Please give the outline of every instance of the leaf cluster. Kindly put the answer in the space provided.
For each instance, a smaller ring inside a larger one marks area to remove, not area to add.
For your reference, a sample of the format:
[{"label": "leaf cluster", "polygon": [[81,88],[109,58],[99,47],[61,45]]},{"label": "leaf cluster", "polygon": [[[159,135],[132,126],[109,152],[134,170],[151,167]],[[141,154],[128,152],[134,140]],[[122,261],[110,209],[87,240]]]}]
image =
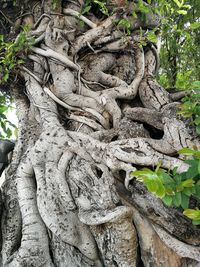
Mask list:
[{"label": "leaf cluster", "polygon": [[16,125],[9,121],[7,117],[7,113],[12,110],[12,107],[10,105],[11,99],[6,95],[2,93],[0,93],[0,138],[9,138],[14,135],[16,136],[17,134],[17,130]]},{"label": "leaf cluster", "polygon": [[161,34],[162,45],[160,53],[160,58],[161,66],[160,70],[159,81],[164,88],[174,88],[187,89],[191,88],[191,83],[196,80],[199,80],[200,66],[200,48],[199,44],[200,28],[200,0],[171,0],[167,1],[163,0],[158,0],[156,5],[156,9],[163,19],[162,22]]},{"label": "leaf cluster", "polygon": [[200,210],[189,209],[190,200],[193,196],[200,204],[200,151],[187,148],[182,149],[178,152],[186,156],[191,156],[193,159],[184,161],[189,164],[189,168],[187,172],[177,173],[177,168],[175,168],[171,171],[160,168],[160,163],[154,171],[146,168],[132,172],[132,175],[139,181],[143,183],[147,187],[148,191],[152,193],[163,201],[165,205],[170,206],[180,207],[184,210],[183,214],[192,219],[192,223],[196,225],[200,225]]},{"label": "leaf cluster", "polygon": [[190,95],[185,97],[182,99],[183,103],[179,104],[179,109],[178,114],[180,114],[185,118],[193,117],[193,119],[192,123],[195,124],[196,128],[196,132],[200,135],[200,81],[195,81],[192,85],[193,88]]},{"label": "leaf cluster", "polygon": [[0,35],[0,84],[3,84],[7,82],[9,78],[10,73],[14,70],[20,65],[24,63],[26,56],[28,50],[33,43],[33,40],[28,39],[27,36],[27,31],[28,29],[24,27],[14,42],[6,41],[5,40],[3,35]]},{"label": "leaf cluster", "polygon": [[93,8],[103,14],[107,16],[109,16],[109,11],[107,5],[107,1],[101,0],[86,0],[84,3],[84,5],[81,12],[81,15],[88,14],[91,10]]},{"label": "leaf cluster", "polygon": [[[87,14],[92,10],[101,13],[102,15],[107,16],[112,15],[114,11],[118,8],[122,8],[126,9],[129,5],[129,1],[125,0],[117,1],[95,0],[85,0],[84,5],[80,14],[83,15]],[[149,12],[150,13],[154,16],[153,11],[154,13],[154,9],[153,7],[149,5],[145,5],[143,1],[142,0],[138,0],[135,4],[133,10],[129,10],[129,16],[131,16],[137,19],[139,13],[140,20],[145,21],[146,21],[146,16]],[[126,37],[131,35],[131,22],[128,16],[120,19],[116,21],[116,26],[121,29],[124,33]],[[147,33],[144,37],[143,35],[142,28],[140,28],[140,32],[141,39],[140,37],[139,44],[142,46],[146,46],[148,42],[154,42],[154,44],[157,40],[155,33],[155,30],[147,32]],[[113,5],[112,11],[109,7],[111,5]],[[151,4],[151,0],[148,0],[148,4]]]}]

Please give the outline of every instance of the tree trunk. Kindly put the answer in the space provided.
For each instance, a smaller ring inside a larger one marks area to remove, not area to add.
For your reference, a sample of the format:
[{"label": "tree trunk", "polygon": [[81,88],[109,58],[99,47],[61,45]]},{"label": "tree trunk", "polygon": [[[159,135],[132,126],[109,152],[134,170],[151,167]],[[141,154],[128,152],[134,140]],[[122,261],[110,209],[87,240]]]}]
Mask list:
[{"label": "tree trunk", "polygon": [[[108,17],[92,10],[89,14],[80,16],[83,1],[57,1],[54,9],[50,0],[41,2],[33,1],[24,4],[26,14],[21,19],[20,23],[31,24],[32,28],[28,35],[36,39],[35,44],[30,50],[25,66],[20,68],[20,78],[9,86],[16,105],[19,122],[18,137],[2,190],[1,231],[2,235],[1,244],[2,266],[13,267],[34,266],[87,267],[91,266],[122,267],[181,267],[186,266],[195,267],[200,266],[200,227],[190,225],[191,221],[182,215],[180,210],[164,206],[161,201],[148,192],[142,184],[131,178],[131,171],[145,166],[153,167],[160,162],[163,168],[178,167],[179,172],[187,171],[188,165],[177,157],[177,151],[183,147],[199,147],[199,140],[192,135],[185,124],[176,113],[176,101],[180,97],[171,95],[156,83],[155,76],[158,63],[157,46],[149,43],[144,49],[139,45],[141,36],[140,26],[148,30],[159,25],[159,18],[148,15],[145,24],[138,18],[133,20],[125,6],[120,7],[113,3],[110,8],[115,11]],[[126,16],[131,20],[131,36],[124,36],[123,30],[117,25],[116,21]]]}]

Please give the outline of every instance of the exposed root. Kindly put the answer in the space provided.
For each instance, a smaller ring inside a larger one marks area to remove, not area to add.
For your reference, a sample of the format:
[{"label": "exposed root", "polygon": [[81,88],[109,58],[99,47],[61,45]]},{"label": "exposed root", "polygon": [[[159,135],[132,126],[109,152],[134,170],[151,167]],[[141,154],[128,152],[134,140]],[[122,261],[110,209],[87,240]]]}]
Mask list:
[{"label": "exposed root", "polygon": [[98,27],[97,26],[97,25],[84,16],[82,15],[80,15],[80,13],[74,10],[68,8],[64,8],[63,11],[64,14],[67,15],[73,16],[76,17],[76,18],[81,20],[86,23],[89,27],[94,28]]},{"label": "exposed root", "polygon": [[78,53],[81,49],[87,46],[87,43],[91,43],[90,44],[95,41],[100,37],[102,37],[107,35],[110,33],[113,26],[118,16],[115,14],[114,14],[108,18],[104,21],[97,27],[93,29],[87,31],[84,35],[77,38],[73,46],[73,50],[72,54],[74,55]]},{"label": "exposed root", "polygon": [[[34,63],[20,69],[26,83],[19,92],[26,100],[18,106],[25,111],[20,118],[23,122],[17,144],[18,154],[14,153],[14,165],[10,165],[8,172],[16,183],[10,182],[4,192],[10,197],[5,203],[8,214],[3,213],[2,228],[3,237],[2,256],[3,265],[11,267],[32,266],[53,266],[52,260],[58,266],[65,266],[67,262],[61,263],[64,255],[57,255],[67,247],[66,254],[72,255],[74,266],[124,266],[135,267],[137,258],[137,234],[132,222],[133,216],[139,233],[140,245],[143,235],[140,230],[140,217],[134,209],[127,204],[126,200],[147,215],[149,221],[155,222],[166,229],[170,225],[169,233],[182,239],[181,231],[173,228],[179,219],[174,208],[170,216],[169,210],[150,194],[131,175],[132,171],[144,166],[155,167],[159,162],[163,168],[170,169],[177,167],[178,172],[188,171],[189,165],[177,157],[177,151],[183,147],[200,148],[199,141],[189,135],[187,128],[176,114],[176,105],[173,101],[183,96],[182,92],[173,95],[168,93],[156,83],[154,77],[158,64],[157,50],[151,45],[146,46],[145,53],[138,43],[139,35],[136,30],[133,35],[123,39],[123,32],[116,25],[116,20],[123,16],[129,16],[129,11],[124,7],[116,8],[112,16],[100,20],[98,15],[84,16],[79,14],[82,2],[67,1],[62,15],[61,0],[55,13],[51,12],[51,1],[42,1],[45,12],[49,12],[41,16],[28,35],[36,37],[35,46],[31,48],[32,54],[28,56]],[[136,18],[131,19],[131,32],[142,25],[148,28],[160,22],[155,15],[153,22],[150,12],[146,16],[147,20],[143,22]],[[163,135],[160,139],[153,139],[149,129],[153,129],[156,134],[162,131]],[[188,222],[185,222],[183,232],[186,242]],[[162,240],[163,233],[159,228],[153,227]],[[78,26],[79,19],[86,24],[81,30]],[[116,188],[119,184],[124,196],[119,195]],[[50,258],[50,247],[57,250]],[[197,239],[188,238],[191,243],[197,244]],[[57,109],[57,103],[68,110]],[[171,245],[171,250],[180,254],[178,250]],[[191,236],[199,232],[194,229]],[[197,248],[195,258],[199,256]],[[164,216],[171,219],[165,221]],[[54,259],[55,255],[62,259]],[[169,248],[171,244],[166,242]],[[189,258],[191,254],[187,251]]]},{"label": "exposed root", "polygon": [[59,61],[60,61],[68,67],[74,70],[79,71],[79,69],[77,65],[76,65],[71,61],[67,58],[54,51],[49,48],[43,46],[44,49],[39,48],[35,47],[32,47],[31,49],[34,53],[47,57],[51,57]]}]

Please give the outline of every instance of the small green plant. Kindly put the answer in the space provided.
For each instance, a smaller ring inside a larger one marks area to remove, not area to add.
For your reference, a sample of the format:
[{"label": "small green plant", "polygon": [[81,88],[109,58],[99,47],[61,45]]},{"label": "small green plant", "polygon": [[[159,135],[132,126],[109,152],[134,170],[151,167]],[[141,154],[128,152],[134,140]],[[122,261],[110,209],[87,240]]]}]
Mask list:
[{"label": "small green plant", "polygon": [[131,27],[131,24],[129,20],[127,19],[121,19],[119,20],[117,25],[119,26],[123,26],[122,27],[124,31],[125,35],[130,35],[131,33],[131,29],[130,31]]},{"label": "small green plant", "polygon": [[193,224],[196,225],[200,225],[200,210],[198,209],[186,209],[183,213],[184,215],[191,219],[192,219]]},{"label": "small green plant", "polygon": [[59,2],[61,1],[57,0],[52,0],[52,4],[53,10],[56,10],[59,6]]},{"label": "small green plant", "polygon": [[106,1],[94,0],[93,0],[94,4],[96,4],[99,8],[102,13],[107,16],[109,16],[108,7],[107,9],[106,3],[107,5]]},{"label": "small green plant", "polygon": [[183,103],[179,105],[179,109],[178,114],[181,114],[184,118],[188,118],[192,116],[194,118],[192,122],[196,125],[196,131],[199,135],[200,133],[200,81],[197,81],[192,84],[193,89],[192,92],[193,93],[189,95],[191,96],[187,96],[182,99]]},{"label": "small green plant", "polygon": [[109,12],[107,6],[107,2],[103,0],[104,1],[100,0],[86,0],[84,4],[83,8],[81,12],[81,15],[88,14],[92,7],[93,6],[103,14],[107,16],[109,16]]},{"label": "small green plant", "polygon": [[200,211],[198,210],[189,209],[189,205],[191,196],[200,202],[200,151],[187,148],[183,148],[179,153],[186,156],[190,156],[193,158],[185,161],[190,166],[187,172],[177,173],[177,168],[168,171],[164,169],[160,168],[160,163],[154,171],[146,168],[132,172],[132,175],[139,181],[143,183],[147,187],[148,191],[152,193],[163,201],[165,205],[170,206],[181,207],[184,211],[184,215],[192,219],[192,223],[196,225],[200,224]]},{"label": "small green plant", "polygon": [[12,123],[9,120],[7,116],[8,112],[12,111],[11,102],[10,104],[11,100],[10,98],[5,95],[7,94],[0,93],[0,138],[11,138],[12,136],[16,136],[17,132],[16,133],[17,129],[16,126]]},{"label": "small green plant", "polygon": [[4,36],[0,34],[0,84],[2,84],[8,81],[10,73],[18,66],[24,63],[25,55],[26,55],[28,50],[33,43],[33,40],[27,39],[27,34],[28,28],[26,27],[25,29],[25,26],[14,42],[10,42],[5,41]]}]

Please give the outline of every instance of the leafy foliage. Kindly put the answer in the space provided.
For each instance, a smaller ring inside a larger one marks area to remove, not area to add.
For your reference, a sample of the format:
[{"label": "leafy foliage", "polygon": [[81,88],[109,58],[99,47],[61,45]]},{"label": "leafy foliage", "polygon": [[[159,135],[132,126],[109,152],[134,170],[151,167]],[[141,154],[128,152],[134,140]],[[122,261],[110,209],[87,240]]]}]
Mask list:
[{"label": "leafy foliage", "polygon": [[196,80],[200,80],[200,48],[199,44],[200,28],[200,0],[168,0],[170,1],[160,0],[156,2],[156,9],[163,18],[161,32],[162,46],[160,54],[161,69],[160,70],[159,80],[163,87],[170,88],[191,89],[191,83]]},{"label": "leafy foliage", "polygon": [[82,15],[87,14],[88,14],[92,7],[97,10],[101,13],[107,16],[109,16],[109,12],[107,6],[107,2],[103,0],[86,0],[84,3],[83,9],[82,9],[81,13]]},{"label": "leafy foliage", "polygon": [[[15,41],[6,41],[4,36],[0,34],[0,85],[3,85],[7,83],[10,77],[11,73],[17,73],[19,66],[25,62],[27,51],[34,41],[26,38],[28,27],[24,27],[18,36]],[[13,123],[9,121],[7,117],[7,113],[12,110],[11,105],[11,99],[9,95],[2,92],[1,91],[0,96],[0,138],[10,138],[17,134],[17,128]]]},{"label": "leafy foliage", "polygon": [[[9,80],[11,73],[17,73],[19,66],[25,62],[27,52],[30,47],[33,43],[33,40],[27,39],[27,35],[28,27],[24,27],[14,42],[10,41],[6,41],[4,36],[0,34],[0,85],[4,85]],[[8,112],[11,111],[11,99],[8,94],[0,93],[0,127],[1,125],[0,132],[0,138],[9,138],[14,135],[16,135],[16,126],[8,120],[7,115]]]},{"label": "leafy foliage", "polygon": [[132,172],[132,174],[138,181],[143,182],[146,187],[147,187],[148,191],[152,193],[163,201],[165,205],[170,206],[180,207],[184,209],[184,214],[193,220],[194,225],[200,224],[200,210],[195,210],[189,209],[190,198],[193,197],[200,203],[200,151],[187,148],[182,149],[178,152],[186,156],[192,156],[191,160],[184,161],[189,164],[189,168],[187,172],[177,173],[177,168],[167,171],[164,169],[160,168],[160,165],[153,171],[147,168],[143,168],[143,169]]},{"label": "leafy foliage", "polygon": [[[86,0],[82,9],[81,13],[82,15],[87,14],[93,9],[97,11],[106,16],[107,16],[111,15],[116,8],[123,8],[121,7],[128,8],[129,2],[125,0],[117,1],[95,0]],[[140,19],[144,21],[146,20],[146,14],[148,13],[152,13],[153,15],[153,7],[149,5],[149,6],[145,5],[143,1],[139,0],[134,6],[129,15],[135,18],[137,18],[139,12]],[[128,17],[126,18],[124,17],[116,21],[117,26],[121,28],[123,31],[125,35],[131,35],[131,22]],[[144,37],[141,28],[141,40],[139,40],[140,45],[142,46],[146,46],[148,41],[151,42],[156,42],[157,40],[155,33],[155,29],[152,31],[147,32],[147,33]],[[108,5],[112,4],[113,5],[112,10],[111,12]],[[152,2],[148,0],[149,4]]]},{"label": "leafy foliage", "polygon": [[7,115],[8,112],[12,111],[11,102],[10,96],[9,98],[8,95],[6,95],[2,93],[0,93],[0,138],[10,138],[17,135],[17,130],[16,125],[15,125],[11,122],[8,120]]},{"label": "leafy foliage", "polygon": [[122,26],[123,30],[124,28],[124,33],[128,35],[132,34],[131,33],[130,28],[131,28],[131,24],[129,20],[127,19],[123,19],[125,18],[121,19],[118,21],[118,26]]},{"label": "leafy foliage", "polygon": [[6,42],[3,35],[0,35],[0,84],[3,84],[8,81],[10,73],[15,69],[16,71],[16,67],[24,63],[25,55],[26,55],[28,50],[33,43],[33,40],[27,39],[26,35],[28,28],[24,27],[14,42]]},{"label": "leafy foliage", "polygon": [[58,8],[59,4],[59,0],[53,0],[52,3],[53,10],[56,10]]},{"label": "leafy foliage", "polygon": [[192,91],[190,95],[191,96],[187,96],[182,99],[183,103],[179,105],[180,110],[179,110],[178,114],[181,114],[184,118],[188,118],[192,116],[194,118],[192,122],[196,125],[196,131],[200,136],[200,81],[197,81],[192,84],[192,85],[194,89]]},{"label": "leafy foliage", "polygon": [[200,211],[199,209],[193,210],[195,209],[186,209],[183,213],[184,215],[191,219],[192,219],[193,224],[196,225],[200,225]]}]

